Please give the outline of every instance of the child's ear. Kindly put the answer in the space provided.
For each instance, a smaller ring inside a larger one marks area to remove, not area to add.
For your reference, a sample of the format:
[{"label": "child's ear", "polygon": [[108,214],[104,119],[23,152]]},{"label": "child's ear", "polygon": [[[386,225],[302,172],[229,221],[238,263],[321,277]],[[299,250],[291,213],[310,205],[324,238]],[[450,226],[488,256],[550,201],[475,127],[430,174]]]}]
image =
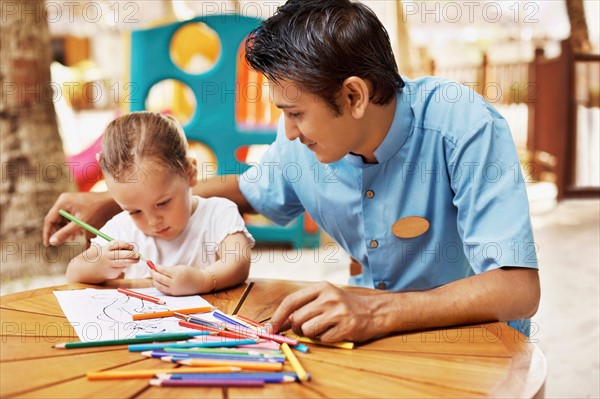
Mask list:
[{"label": "child's ear", "polygon": [[187,172],[189,180],[189,183],[190,187],[194,187],[197,183],[198,168],[197,167],[197,161],[196,159],[192,157],[188,157],[188,163]]}]

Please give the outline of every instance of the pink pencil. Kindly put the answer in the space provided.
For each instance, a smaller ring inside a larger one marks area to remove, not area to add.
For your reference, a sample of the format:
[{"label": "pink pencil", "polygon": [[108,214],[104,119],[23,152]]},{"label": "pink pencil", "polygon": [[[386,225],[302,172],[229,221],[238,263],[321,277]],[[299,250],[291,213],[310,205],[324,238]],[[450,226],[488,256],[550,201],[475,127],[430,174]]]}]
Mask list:
[{"label": "pink pencil", "polygon": [[272,341],[264,341],[266,342],[261,342],[254,344],[241,345],[237,346],[240,348],[255,349],[260,349],[279,350],[281,346],[277,343]]},{"label": "pink pencil", "polygon": [[156,297],[155,297],[134,291],[123,288],[118,288],[118,292],[122,293],[126,295],[158,304],[164,305],[166,302]]}]

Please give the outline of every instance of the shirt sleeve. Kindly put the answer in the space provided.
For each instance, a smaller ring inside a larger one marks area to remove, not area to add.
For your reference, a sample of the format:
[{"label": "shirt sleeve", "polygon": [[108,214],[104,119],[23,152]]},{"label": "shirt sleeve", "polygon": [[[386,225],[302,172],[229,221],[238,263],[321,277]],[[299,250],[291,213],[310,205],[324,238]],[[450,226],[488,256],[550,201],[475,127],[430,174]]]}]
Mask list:
[{"label": "shirt sleeve", "polygon": [[293,186],[287,178],[285,172],[291,163],[299,162],[294,156],[290,143],[285,136],[283,118],[279,119],[276,142],[272,143],[258,164],[252,166],[240,178],[239,186],[242,193],[255,210],[279,225],[284,225],[292,221],[303,212],[304,208],[296,194]]},{"label": "shirt sleeve", "polygon": [[502,117],[492,114],[478,122],[471,131],[463,135],[451,152],[447,170],[451,180],[451,187],[454,192],[454,205],[458,208],[457,221],[458,229],[463,241],[465,253],[474,271],[478,273],[506,266],[537,268],[537,248],[533,238],[526,190],[518,158],[508,125]]},{"label": "shirt sleeve", "polygon": [[212,205],[210,210],[211,220],[210,224],[211,226],[210,230],[214,239],[214,242],[218,245],[229,235],[240,232],[244,234],[248,240],[250,247],[253,247],[255,243],[254,239],[247,229],[244,221],[239,212],[237,205],[231,201],[223,198],[211,198],[210,200]]}]

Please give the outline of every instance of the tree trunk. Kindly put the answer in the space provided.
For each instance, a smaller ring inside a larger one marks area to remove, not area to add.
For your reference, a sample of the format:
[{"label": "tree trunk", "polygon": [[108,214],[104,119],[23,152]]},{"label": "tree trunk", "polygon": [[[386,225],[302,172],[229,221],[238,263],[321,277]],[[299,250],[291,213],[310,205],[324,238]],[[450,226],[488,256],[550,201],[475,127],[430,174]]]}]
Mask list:
[{"label": "tree trunk", "polygon": [[570,30],[571,31],[570,40],[573,51],[578,52],[589,52],[591,49],[591,45],[589,38],[587,24],[585,17],[585,13],[583,0],[565,0],[566,5],[571,27]]},{"label": "tree trunk", "polygon": [[2,8],[2,23],[0,27],[0,79],[2,100],[0,104],[0,155],[1,169],[0,196],[0,236],[2,264],[0,271],[0,280],[5,281],[17,278],[63,272],[69,256],[68,247],[46,249],[42,242],[43,217],[62,191],[66,191],[72,186],[61,140],[58,130],[53,100],[59,95],[51,83],[50,76],[51,52],[49,31],[42,0],[20,1],[7,2]]}]

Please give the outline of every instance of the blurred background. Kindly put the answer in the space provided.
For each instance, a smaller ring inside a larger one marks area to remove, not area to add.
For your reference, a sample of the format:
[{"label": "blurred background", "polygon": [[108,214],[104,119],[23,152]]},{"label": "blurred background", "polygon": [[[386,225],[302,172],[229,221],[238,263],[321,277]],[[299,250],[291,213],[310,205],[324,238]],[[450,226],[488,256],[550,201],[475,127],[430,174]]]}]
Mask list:
[{"label": "blurred background", "polygon": [[[247,33],[261,21],[274,13],[282,1],[130,1],[98,0],[62,1],[2,1],[1,6],[1,54],[0,153],[2,179],[0,183],[1,294],[63,283],[66,262],[85,247],[82,238],[56,248],[45,248],[41,241],[42,218],[62,191],[101,191],[105,189],[95,158],[106,123],[122,113],[145,109],[172,114],[182,122],[203,177],[241,172],[260,157],[274,137],[274,126],[280,112],[269,103],[266,81],[245,66],[240,45]],[[548,365],[547,397],[599,397],[600,203],[600,81],[599,30],[600,0],[494,1],[363,1],[375,11],[389,32],[401,74],[411,78],[427,75],[446,77],[473,88],[502,113],[510,124],[527,186],[535,234],[543,293],[539,312],[533,320],[532,338],[546,354]],[[274,226],[261,216],[244,215],[259,244],[253,255],[252,277],[329,281],[346,284],[351,259],[305,215],[286,227]]]}]

